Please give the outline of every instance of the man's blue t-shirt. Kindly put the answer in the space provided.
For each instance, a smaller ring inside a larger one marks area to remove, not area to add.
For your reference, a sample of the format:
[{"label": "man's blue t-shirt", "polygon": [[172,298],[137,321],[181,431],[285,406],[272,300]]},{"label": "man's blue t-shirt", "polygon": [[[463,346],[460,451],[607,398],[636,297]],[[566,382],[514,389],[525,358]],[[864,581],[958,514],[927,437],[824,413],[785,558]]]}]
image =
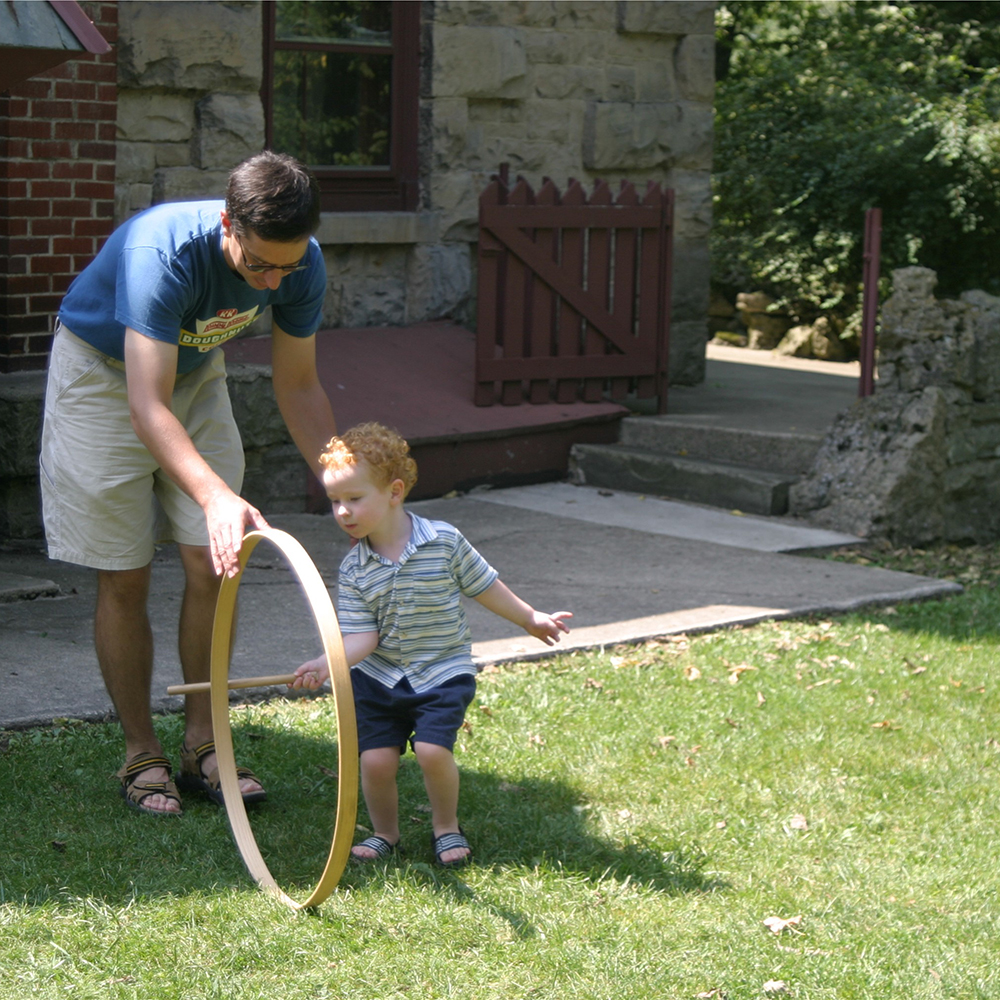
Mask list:
[{"label": "man's blue t-shirt", "polygon": [[178,345],[178,373],[195,370],[206,358],[208,351],[238,334],[270,304],[274,323],[289,335],[303,337],[313,335],[320,323],[327,278],[322,253],[315,239],[311,240],[306,257],[307,269],[285,275],[277,289],[256,290],[228,267],[221,246],[223,201],[160,204],[129,219],[112,234],[92,263],[71,283],[60,308],[59,319],[73,333],[108,356],[124,361],[125,328],[129,327],[156,340]]}]

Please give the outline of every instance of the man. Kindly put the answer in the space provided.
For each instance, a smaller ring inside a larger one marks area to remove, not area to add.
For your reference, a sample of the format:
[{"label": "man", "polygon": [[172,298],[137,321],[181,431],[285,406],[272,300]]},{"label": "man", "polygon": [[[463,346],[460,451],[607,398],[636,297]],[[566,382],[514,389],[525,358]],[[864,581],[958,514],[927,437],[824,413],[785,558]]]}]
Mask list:
[{"label": "man", "polygon": [[[244,455],[226,391],[223,344],[271,305],[273,385],[278,406],[297,447],[319,476],[318,455],[336,431],[331,405],[317,378],[314,334],[320,322],[327,277],[320,248],[312,237],[319,225],[319,190],[313,174],[292,157],[265,151],[241,163],[230,175],[226,200],[164,204],[141,213],[117,228],[93,262],[70,284],[59,313],[48,378],[41,455],[43,511],[50,557],[95,568],[98,574],[95,643],[102,676],[123,727],[127,756],[118,777],[126,804],[146,813],[180,814],[179,786],[221,800],[208,694],[187,695],[181,765],[175,782],[153,727],[150,704],[153,644],[146,606],[155,541],[177,541],[186,580],[178,625],[181,662],[186,682],[207,681],[215,600],[222,575],[235,575],[244,531],[267,525],[261,513],[240,496]],[[266,797],[253,772],[240,768],[240,787],[246,802]]]}]

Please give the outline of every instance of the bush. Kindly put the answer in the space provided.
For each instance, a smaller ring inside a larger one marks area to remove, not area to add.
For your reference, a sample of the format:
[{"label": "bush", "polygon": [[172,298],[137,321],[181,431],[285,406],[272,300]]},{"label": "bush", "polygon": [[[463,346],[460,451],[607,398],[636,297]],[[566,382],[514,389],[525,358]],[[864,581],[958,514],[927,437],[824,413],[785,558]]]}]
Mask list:
[{"label": "bush", "polygon": [[916,263],[938,271],[940,291],[948,296],[973,287],[1000,294],[997,247],[1000,208],[1000,5],[985,3],[749,3],[736,0],[717,7],[717,63],[715,208],[712,249],[714,280],[723,291],[762,289],[802,313],[801,299],[845,319],[859,307],[865,209],[883,209],[882,274]]}]

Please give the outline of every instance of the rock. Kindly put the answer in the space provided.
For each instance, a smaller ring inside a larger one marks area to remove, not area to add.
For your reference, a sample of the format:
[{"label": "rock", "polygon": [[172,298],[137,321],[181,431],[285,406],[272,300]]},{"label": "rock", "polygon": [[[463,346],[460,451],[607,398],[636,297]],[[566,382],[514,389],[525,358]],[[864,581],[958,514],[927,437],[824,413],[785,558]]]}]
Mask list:
[{"label": "rock", "polygon": [[774,349],[774,353],[782,356],[813,357],[812,343],[813,339],[813,327],[806,325],[798,325],[788,330]]},{"label": "rock", "polygon": [[997,475],[1000,446],[1000,300],[981,292],[966,293],[957,301],[933,299],[936,276],[925,268],[908,268],[894,273],[894,292],[883,308],[877,390],[873,396],[860,399],[836,419],[806,477],[790,489],[790,510],[818,525],[899,544],[925,544],[935,540],[989,542],[1000,538],[1000,482]]}]

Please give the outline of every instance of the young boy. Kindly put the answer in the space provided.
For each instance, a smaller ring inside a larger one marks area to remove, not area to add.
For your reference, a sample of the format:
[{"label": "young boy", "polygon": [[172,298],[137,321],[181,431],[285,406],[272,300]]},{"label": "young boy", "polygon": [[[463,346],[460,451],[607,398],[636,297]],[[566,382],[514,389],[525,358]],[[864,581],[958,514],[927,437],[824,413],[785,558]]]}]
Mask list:
[{"label": "young boy", "polygon": [[[512,593],[499,579],[497,573],[453,525],[407,512],[402,503],[416,481],[416,465],[400,435],[376,423],[365,423],[331,440],[320,458],[324,483],[338,525],[357,541],[340,565],[338,608],[347,658],[351,666],[359,739],[361,785],[375,834],[353,847],[351,856],[365,862],[387,857],[400,849],[396,775],[408,739],[422,770],[432,812],[432,846],[437,863],[449,868],[468,863],[472,851],[457,821],[459,774],[452,750],[476,686],[470,633],[460,597],[463,593],[551,646],[566,631],[570,612],[540,613]],[[292,687],[316,689],[329,677],[325,656],[299,666]]]}]

